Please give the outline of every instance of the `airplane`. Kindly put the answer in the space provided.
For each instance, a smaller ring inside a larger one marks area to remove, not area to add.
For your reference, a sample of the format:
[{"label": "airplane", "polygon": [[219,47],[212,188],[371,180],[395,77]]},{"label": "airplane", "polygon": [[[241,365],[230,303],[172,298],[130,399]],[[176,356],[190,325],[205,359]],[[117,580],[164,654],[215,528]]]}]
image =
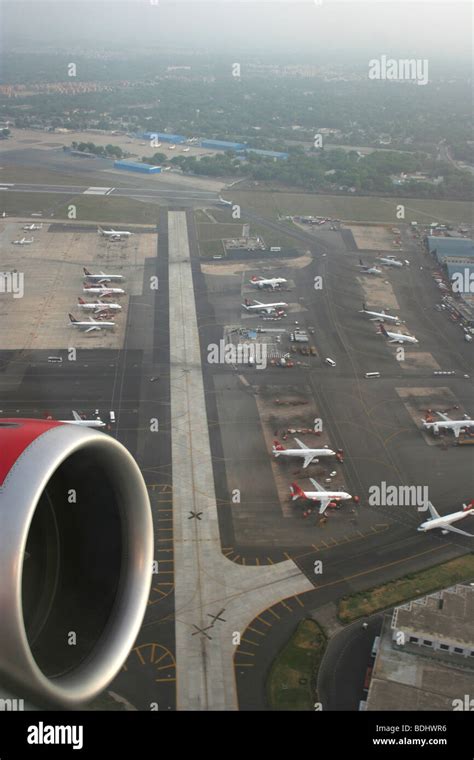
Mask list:
[{"label": "airplane", "polygon": [[358,312],[363,313],[368,315],[372,321],[389,321],[394,322],[398,324],[402,320],[397,316],[387,314],[385,311],[379,312],[372,311],[368,310],[365,303],[363,303],[363,309]]},{"label": "airplane", "polygon": [[254,276],[250,279],[250,284],[255,285],[260,289],[267,287],[269,287],[273,290],[282,285],[287,283],[287,280],[284,278],[266,278]]},{"label": "airplane", "polygon": [[246,299],[246,303],[240,305],[248,311],[257,311],[260,313],[265,313],[270,314],[274,312],[278,309],[283,308],[288,306],[288,304],[284,302],[279,302],[268,304],[264,304],[254,299],[253,305]]},{"label": "airplane", "polygon": [[[72,414],[74,418],[73,420],[59,420],[60,422],[65,423],[71,424],[79,426],[83,426],[95,428],[101,428],[106,427],[106,423],[104,422],[98,417],[94,419],[84,419],[79,415],[77,411],[73,410]],[[52,419],[50,416],[48,419]]]},{"label": "airplane", "polygon": [[318,462],[320,457],[331,456],[335,456],[342,462],[342,451],[336,452],[327,447],[318,449],[310,448],[297,438],[295,437],[294,439],[300,448],[296,449],[286,449],[278,440],[274,440],[273,443],[272,452],[275,458],[282,456],[285,457],[299,457],[304,459],[303,468],[307,467],[313,462]]},{"label": "airplane", "polygon": [[379,332],[389,339],[389,343],[397,343],[401,344],[405,342],[409,343],[418,344],[419,342],[416,337],[408,335],[401,333],[395,333],[387,331],[381,322],[379,325]]},{"label": "airplane", "polygon": [[312,478],[310,480],[316,490],[314,491],[304,491],[296,483],[292,483],[290,487],[290,491],[292,495],[292,500],[294,501],[300,498],[308,499],[320,502],[319,514],[323,514],[329,505],[334,502],[351,499],[353,498],[350,494],[344,491],[328,491],[325,489]]},{"label": "airplane", "polygon": [[452,420],[448,415],[441,412],[435,412],[441,419],[441,421],[430,422],[425,419],[422,419],[423,427],[428,430],[432,430],[434,434],[438,434],[440,429],[452,430],[454,434],[455,438],[459,438],[460,432],[465,429],[474,428],[474,420],[468,417],[462,420]]},{"label": "airplane", "polygon": [[22,230],[27,231],[41,230],[43,225],[41,224],[43,223],[39,224],[32,223],[32,224],[24,226],[23,226]]},{"label": "airplane", "polygon": [[119,239],[123,237],[129,237],[135,234],[129,231],[120,230],[116,230],[112,229],[107,231],[102,229],[99,225],[98,230],[98,234],[113,239]]},{"label": "airplane", "polygon": [[79,307],[84,310],[90,310],[95,312],[108,311],[119,311],[123,308],[121,305],[114,303],[107,303],[100,300],[92,302],[86,302],[79,296],[78,301]]},{"label": "airplane", "polygon": [[358,266],[362,269],[365,274],[375,275],[379,275],[383,274],[382,270],[381,270],[374,266],[370,267],[366,265],[364,265],[362,260],[360,257],[359,261],[359,265]]},{"label": "airplane", "polygon": [[125,291],[121,288],[111,288],[99,285],[100,284],[85,284],[83,289],[83,293],[88,294],[98,295],[100,297],[106,297],[114,295],[124,295]]},{"label": "airplane", "polygon": [[73,315],[69,313],[69,318],[72,325],[73,326],[81,330],[85,330],[86,333],[97,331],[104,329],[114,329],[116,323],[112,321],[98,321],[94,320],[90,316],[88,320],[84,321],[77,320]]},{"label": "airplane", "polygon": [[34,238],[28,239],[24,237],[21,239],[12,241],[12,244],[17,245],[28,245],[33,243],[34,242]]},{"label": "airplane", "polygon": [[474,537],[474,535],[453,526],[452,523],[456,522],[470,515],[474,515],[474,499],[467,504],[463,504],[462,510],[441,517],[431,502],[428,502],[428,508],[430,512],[431,518],[421,524],[416,530],[423,532],[434,529],[440,529],[444,535],[450,531],[470,537]]},{"label": "airplane", "polygon": [[233,205],[232,201],[228,201],[224,199],[219,196],[218,201],[218,202],[220,205],[229,206],[229,207]]},{"label": "airplane", "polygon": [[83,267],[84,279],[100,283],[114,281],[120,281],[124,279],[123,275],[113,274],[106,274],[102,272],[98,274],[92,274],[87,268]]},{"label": "airplane", "polygon": [[378,259],[383,265],[388,266],[398,267],[399,268],[404,266],[403,262],[402,262],[391,257],[377,257],[377,261]]}]

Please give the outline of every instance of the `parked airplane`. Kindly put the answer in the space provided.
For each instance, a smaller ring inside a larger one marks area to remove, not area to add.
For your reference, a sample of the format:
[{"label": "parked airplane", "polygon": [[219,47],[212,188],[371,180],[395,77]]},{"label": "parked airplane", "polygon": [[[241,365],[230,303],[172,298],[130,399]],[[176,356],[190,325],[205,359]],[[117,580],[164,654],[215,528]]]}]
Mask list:
[{"label": "parked airplane", "polygon": [[24,226],[23,227],[22,229],[25,231],[30,231],[41,230],[43,226],[41,222],[41,224],[37,224],[33,223],[32,224]]},{"label": "parked airplane", "polygon": [[253,304],[251,304],[249,300],[245,298],[245,303],[240,306],[248,311],[257,311],[260,313],[265,313],[269,314],[274,312],[278,309],[286,308],[288,304],[284,302],[277,302],[269,304],[264,304],[254,299]]},{"label": "parked airplane", "polygon": [[383,274],[382,270],[381,270],[374,266],[371,267],[364,264],[361,258],[359,260],[359,267],[362,268],[363,272],[367,274],[374,275],[379,275]]},{"label": "parked airplane", "polygon": [[285,457],[298,457],[304,459],[303,468],[307,467],[313,462],[318,462],[320,457],[331,456],[335,456],[342,462],[342,451],[336,452],[329,448],[330,447],[315,449],[317,448],[310,448],[297,438],[295,437],[294,439],[300,448],[296,449],[286,449],[278,440],[274,440],[273,443],[272,452],[275,458],[282,456]]},{"label": "parked airplane", "polygon": [[98,274],[92,274],[87,268],[83,267],[84,279],[100,283],[104,282],[115,281],[120,281],[124,279],[124,275],[112,274],[107,274],[102,272]]},{"label": "parked airplane", "polygon": [[467,504],[463,504],[463,509],[459,511],[441,517],[430,501],[428,504],[428,508],[430,512],[431,518],[420,525],[417,530],[421,532],[425,532],[434,529],[441,529],[442,533],[446,534],[450,531],[470,537],[474,537],[474,535],[453,526],[452,523],[456,522],[463,519],[469,515],[474,515],[474,499]]},{"label": "parked airplane", "polygon": [[317,491],[304,491],[296,483],[292,483],[290,487],[290,491],[292,495],[292,500],[294,501],[300,498],[303,498],[320,502],[320,514],[324,513],[330,503],[343,500],[352,499],[353,497],[348,493],[344,491],[327,491],[313,479],[309,478],[311,482]]},{"label": "parked airplane", "polygon": [[441,419],[441,421],[430,422],[425,419],[422,419],[423,427],[428,430],[432,430],[436,435],[442,429],[452,430],[456,438],[458,438],[462,430],[474,428],[474,420],[468,417],[462,420],[452,420],[447,414],[440,412],[435,412]]},{"label": "parked airplane", "polygon": [[90,316],[88,320],[84,321],[77,320],[73,315],[69,313],[69,318],[72,326],[84,331],[87,333],[104,329],[114,329],[116,323],[112,321],[98,321],[91,318]]},{"label": "parked airplane", "polygon": [[261,289],[268,287],[274,290],[278,287],[287,283],[287,280],[284,278],[264,278],[255,276],[251,278],[250,283],[257,286],[260,290]]},{"label": "parked airplane", "polygon": [[229,207],[233,205],[232,201],[228,201],[224,199],[219,196],[218,201],[218,202],[220,205],[229,206]]},{"label": "parked airplane", "polygon": [[34,238],[28,239],[24,237],[21,239],[12,241],[12,244],[17,245],[28,245],[33,243],[34,242]]},{"label": "parked airplane", "polygon": [[106,427],[106,423],[102,421],[99,417],[92,419],[84,419],[79,415],[77,411],[73,410],[72,414],[74,418],[73,420],[60,420],[60,422],[71,424],[79,426],[83,426],[95,428],[101,428]]},{"label": "parked airplane", "polygon": [[123,237],[128,237],[133,235],[133,233],[129,231],[119,230],[110,229],[112,230],[103,230],[99,225],[98,230],[98,234],[112,239],[119,239]]},{"label": "parked airplane", "polygon": [[383,324],[381,322],[379,326],[379,331],[387,338],[389,338],[389,343],[397,343],[401,344],[405,342],[414,344],[418,344],[419,342],[416,337],[408,335],[401,333],[394,333],[386,330]]},{"label": "parked airplane", "polygon": [[119,311],[123,308],[121,305],[114,303],[107,303],[100,300],[92,302],[87,302],[79,296],[78,301],[79,307],[84,310],[88,310],[93,311],[96,313],[104,311]]},{"label": "parked airplane", "polygon": [[89,285],[86,283],[83,288],[83,293],[88,294],[97,295],[100,297],[108,297],[114,295],[124,295],[125,291],[121,288],[113,288],[102,286],[98,284],[91,284]]},{"label": "parked airplane", "polygon": [[388,266],[397,267],[399,268],[404,266],[403,262],[397,260],[392,257],[377,257],[377,260],[381,262],[383,265]]},{"label": "parked airplane", "polygon": [[397,316],[388,314],[384,311],[378,312],[368,310],[365,303],[363,303],[363,309],[358,312],[363,313],[368,315],[372,321],[389,321],[394,322],[398,324],[402,320]]}]

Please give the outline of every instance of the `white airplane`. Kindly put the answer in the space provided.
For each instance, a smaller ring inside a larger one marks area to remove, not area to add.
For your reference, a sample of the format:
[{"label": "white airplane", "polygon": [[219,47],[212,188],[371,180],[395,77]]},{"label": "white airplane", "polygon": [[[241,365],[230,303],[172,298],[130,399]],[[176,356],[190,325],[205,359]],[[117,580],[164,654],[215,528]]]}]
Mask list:
[{"label": "white airplane", "polygon": [[12,244],[17,245],[28,245],[33,243],[34,242],[34,238],[28,239],[24,237],[21,239],[12,241]]},{"label": "white airplane", "polygon": [[405,342],[414,344],[418,344],[419,342],[416,337],[408,335],[401,333],[394,333],[386,330],[383,324],[380,322],[379,328],[379,332],[389,339],[388,343],[397,343],[401,344]]},{"label": "white airplane", "polygon": [[441,517],[430,501],[428,504],[428,508],[430,512],[431,518],[421,524],[416,530],[424,532],[434,529],[441,529],[442,533],[446,534],[450,531],[470,537],[474,537],[473,535],[453,526],[452,523],[456,522],[463,519],[469,515],[474,515],[474,499],[467,504],[463,504],[463,510],[449,514]]},{"label": "white airplane", "polygon": [[83,288],[83,293],[88,294],[97,295],[100,297],[106,297],[114,295],[124,295],[125,291],[121,288],[111,288],[99,285],[99,284],[93,285],[95,284],[85,284]]},{"label": "white airplane", "polygon": [[383,274],[382,270],[374,266],[370,267],[371,266],[364,265],[362,260],[360,257],[359,261],[359,265],[358,266],[362,269],[365,274],[375,275],[379,275]]},{"label": "white airplane", "polygon": [[363,309],[358,312],[361,313],[366,314],[370,317],[371,321],[389,321],[394,322],[398,324],[402,320],[397,316],[387,314],[385,311],[379,312],[368,310],[365,303],[363,303]]},{"label": "white airplane", "polygon": [[232,201],[228,201],[220,197],[219,197],[218,201],[220,205],[229,206],[233,206]]},{"label": "white airplane", "polygon": [[98,274],[94,274],[90,272],[87,268],[83,267],[84,279],[95,282],[100,283],[108,282],[113,281],[120,281],[124,279],[124,275],[112,274],[107,274],[102,272]]},{"label": "white airplane", "polygon": [[78,300],[78,304],[81,309],[86,310],[94,311],[95,313],[99,313],[102,311],[119,311],[123,308],[121,305],[114,303],[107,303],[100,300],[92,302],[87,302],[79,296]]},{"label": "white airplane", "polygon": [[128,237],[133,235],[133,233],[129,231],[119,230],[110,229],[112,230],[103,230],[99,225],[98,230],[98,234],[107,237],[112,238],[119,239],[123,237]]},{"label": "white airplane", "polygon": [[73,420],[58,420],[61,422],[75,425],[79,426],[83,426],[97,428],[101,428],[106,427],[106,423],[102,421],[99,417],[94,419],[82,419],[77,411],[73,410],[72,414],[74,418]]},{"label": "white airplane", "polygon": [[317,449],[306,446],[302,441],[295,437],[294,439],[300,448],[296,449],[286,449],[278,440],[274,440],[273,443],[272,452],[275,458],[282,456],[285,457],[298,457],[304,459],[303,468],[307,467],[313,462],[318,462],[320,457],[331,456],[335,456],[342,462],[342,451],[336,452],[328,447]]},{"label": "white airplane", "polygon": [[250,284],[255,285],[260,289],[264,288],[269,287],[274,290],[278,287],[287,283],[287,280],[284,278],[266,278],[254,276],[250,279]]},{"label": "white airplane", "polygon": [[346,500],[354,498],[350,494],[344,491],[330,491],[326,490],[311,477],[310,480],[316,490],[314,491],[304,491],[296,483],[292,483],[290,487],[290,491],[292,495],[292,501],[302,498],[321,502],[319,512],[323,515],[329,504],[343,500]]},{"label": "white airplane", "polygon": [[24,226],[23,227],[22,229],[25,231],[30,231],[41,230],[43,226],[41,222],[41,224],[37,224],[33,223],[32,224]]},{"label": "white airplane", "polygon": [[377,260],[381,262],[383,265],[388,266],[397,267],[399,268],[404,266],[403,262],[402,262],[391,257],[377,257]]},{"label": "white airplane", "polygon": [[254,299],[253,304],[252,304],[245,298],[246,302],[240,306],[248,311],[256,311],[260,313],[265,313],[270,314],[274,312],[278,309],[286,308],[288,304],[284,302],[277,302],[269,304],[265,304],[258,301]]},{"label": "white airplane", "polygon": [[73,315],[69,313],[69,318],[72,326],[84,331],[87,333],[95,331],[99,331],[105,329],[114,329],[116,323],[112,321],[99,321],[92,319],[92,317],[85,321],[81,321],[76,319]]},{"label": "white airplane", "polygon": [[452,420],[447,414],[440,412],[435,412],[441,419],[441,421],[428,422],[426,419],[422,419],[423,427],[428,430],[432,430],[436,435],[442,429],[452,430],[456,438],[459,438],[460,432],[465,429],[474,428],[474,420],[468,417],[462,420]]}]

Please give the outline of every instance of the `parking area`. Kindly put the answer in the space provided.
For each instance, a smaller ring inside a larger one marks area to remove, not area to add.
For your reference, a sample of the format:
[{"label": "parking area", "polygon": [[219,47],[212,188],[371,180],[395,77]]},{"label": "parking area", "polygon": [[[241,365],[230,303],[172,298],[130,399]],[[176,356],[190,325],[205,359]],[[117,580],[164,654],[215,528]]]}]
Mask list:
[{"label": "parking area", "polygon": [[[117,349],[123,346],[129,299],[142,293],[144,260],[156,253],[157,237],[153,228],[114,243],[99,235],[95,226],[66,224],[43,224],[40,230],[23,231],[24,223],[10,219],[0,229],[1,262],[0,267],[4,273],[12,273],[22,277],[23,291],[18,297],[13,293],[3,293],[1,302],[0,343],[3,349],[35,350],[45,348],[54,349],[99,347]],[[68,315],[72,314],[77,320],[88,320],[91,313],[79,308],[78,298],[82,297],[87,301],[96,301],[100,294],[83,294],[84,279],[83,266],[91,272],[122,275],[123,281],[107,283],[107,287],[121,287],[126,293],[109,296],[114,301],[118,301],[123,308],[109,320],[116,322],[114,329],[86,332],[72,327]],[[31,244],[13,245],[12,240],[33,239]]]}]

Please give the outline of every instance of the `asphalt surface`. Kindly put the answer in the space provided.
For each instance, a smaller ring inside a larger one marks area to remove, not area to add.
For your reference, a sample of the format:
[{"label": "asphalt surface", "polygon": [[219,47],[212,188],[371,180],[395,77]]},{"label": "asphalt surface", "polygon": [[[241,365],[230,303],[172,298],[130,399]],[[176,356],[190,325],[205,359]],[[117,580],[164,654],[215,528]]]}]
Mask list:
[{"label": "asphalt surface", "polygon": [[[472,352],[457,327],[432,308],[440,296],[426,271],[427,257],[419,251],[410,251],[411,268],[386,273],[392,283],[406,324],[417,336],[424,350],[433,353],[441,367],[457,370],[456,377],[434,379],[429,369],[402,370],[366,318],[357,313],[364,297],[355,278],[354,253],[349,253],[342,236],[309,233],[266,220],[243,208],[244,217],[294,238],[311,250],[313,261],[307,269],[291,271],[297,297],[303,299],[307,324],[316,324],[319,355],[337,358],[337,367],[315,366],[290,381],[310,388],[322,411],[323,418],[346,452],[344,471],[352,493],[366,494],[371,484],[385,480],[391,484],[422,483],[428,485],[431,499],[442,514],[474,495],[470,450],[427,446],[394,389],[399,387],[447,385],[465,409],[472,411],[472,383],[461,376],[466,372],[473,376]],[[142,710],[157,702],[160,710],[174,708],[174,620],[171,515],[171,480],[169,426],[169,359],[166,219],[162,214],[159,224],[159,256],[146,262],[144,296],[131,298],[124,351],[118,352],[83,352],[76,367],[46,364],[47,351],[21,356],[16,352],[0,352],[0,367],[4,369],[0,397],[3,413],[36,416],[45,411],[64,419],[72,410],[115,409],[118,424],[111,432],[136,456],[150,489],[156,532],[156,548],[163,571],[154,582],[147,617],[125,668],[111,688]],[[229,494],[232,488],[229,473],[240,482],[257,483],[258,495],[273,499],[268,467],[253,464],[251,474],[240,456],[247,445],[245,430],[237,423],[220,428],[219,405],[233,408],[234,374],[226,367],[213,367],[204,361],[204,377],[217,497],[220,501],[219,519],[224,553],[235,561],[252,563],[273,562],[291,556],[313,582],[316,588],[299,599],[285,600],[279,612],[261,612],[266,624],[254,620],[253,659],[249,668],[241,645],[236,652],[236,674],[241,709],[265,709],[264,680],[273,659],[302,615],[347,594],[465,553],[472,548],[468,538],[418,534],[415,529],[421,520],[416,510],[364,506],[374,512],[374,521],[388,522],[389,529],[349,542],[315,550],[310,538],[297,545],[291,535],[291,520],[287,521],[287,539],[267,533],[240,545],[235,543],[235,529]],[[222,326],[240,314],[240,287],[226,281],[224,294],[209,292],[208,281],[200,272],[194,223],[188,213],[194,280],[202,351],[222,337]],[[31,191],[77,194],[90,185],[70,186],[21,184],[4,192]],[[267,369],[264,381],[273,385],[290,382],[279,370]],[[158,191],[136,186],[119,189],[127,198]],[[224,453],[233,437],[237,454],[230,470]],[[159,293],[150,294],[147,284],[150,274],[159,274]],[[383,377],[371,383],[363,379],[363,372],[377,368]],[[316,294],[311,283],[315,274],[322,274],[326,286]],[[263,382],[257,370],[245,372],[250,386]],[[314,577],[314,559],[324,560],[323,576]],[[150,433],[149,419],[159,418],[159,433]],[[255,405],[250,391],[242,403]],[[253,446],[262,445],[256,430]]]}]

